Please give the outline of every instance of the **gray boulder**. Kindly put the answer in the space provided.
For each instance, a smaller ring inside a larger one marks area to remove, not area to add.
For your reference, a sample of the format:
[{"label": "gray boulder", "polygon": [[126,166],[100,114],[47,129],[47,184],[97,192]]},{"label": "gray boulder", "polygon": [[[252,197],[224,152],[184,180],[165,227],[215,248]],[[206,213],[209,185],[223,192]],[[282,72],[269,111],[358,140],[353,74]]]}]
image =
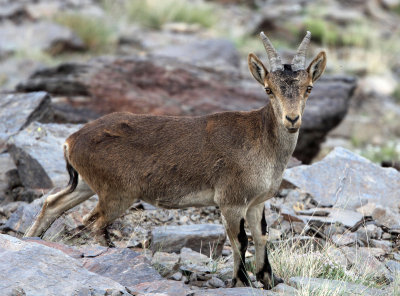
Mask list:
[{"label": "gray boulder", "polygon": [[57,124],[42,124],[35,121],[8,141],[8,149],[16,164],[21,181],[24,187],[29,188],[43,188],[62,187],[66,185],[69,179],[65,167],[65,163],[62,146],[68,136],[79,129],[81,125],[65,124],[67,125]]},{"label": "gray boulder", "polygon": [[207,256],[221,256],[223,246],[226,239],[226,235],[224,227],[222,225],[208,224],[195,224],[193,225],[171,226],[162,226],[154,228],[151,233],[151,248],[153,251],[174,252],[179,253],[182,248],[185,247],[190,248]]},{"label": "gray boulder", "polygon": [[6,143],[9,138],[17,133],[32,122],[46,120],[51,116],[50,103],[51,99],[46,92],[41,91],[37,92],[22,94],[0,94],[0,152],[6,148]]},{"label": "gray boulder", "polygon": [[209,40],[196,40],[196,41],[180,45],[172,45],[154,50],[153,55],[174,58],[200,66],[206,66],[214,68],[221,68],[225,70],[229,69],[233,71],[235,67],[238,68],[240,64],[240,57],[234,45],[231,41],[223,39],[213,39]]},{"label": "gray boulder", "polygon": [[30,242],[25,242],[10,236],[0,234],[0,271],[2,275],[0,278],[0,288],[2,295],[12,295],[13,292],[18,291],[23,295],[22,291],[28,295],[99,295],[130,295],[127,291],[124,286],[110,279],[91,272],[87,270],[83,267],[82,263],[58,250],[43,245]]},{"label": "gray boulder", "polygon": [[299,166],[286,170],[284,174],[284,179],[303,190],[311,194],[314,199],[319,205],[339,207],[345,209],[355,209],[368,203],[373,202],[388,207],[397,208],[400,204],[400,173],[394,169],[390,168],[383,168],[356,154],[343,148],[338,147],[322,160],[309,166]]},{"label": "gray boulder", "polygon": [[26,23],[18,25],[10,23],[5,23],[0,26],[0,56],[5,55],[19,51],[30,51],[34,50],[39,51],[46,51],[52,54],[56,54],[66,50],[80,50],[84,49],[84,45],[81,39],[69,29],[55,23],[47,21],[39,21],[32,23]]}]

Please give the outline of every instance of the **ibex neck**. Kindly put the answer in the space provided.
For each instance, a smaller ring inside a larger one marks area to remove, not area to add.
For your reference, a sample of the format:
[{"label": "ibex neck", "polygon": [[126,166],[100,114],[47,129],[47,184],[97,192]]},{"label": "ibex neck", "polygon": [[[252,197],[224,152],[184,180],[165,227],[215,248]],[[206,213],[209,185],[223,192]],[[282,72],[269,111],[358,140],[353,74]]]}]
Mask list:
[{"label": "ibex neck", "polygon": [[277,158],[281,161],[285,160],[289,161],[290,156],[292,155],[297,143],[298,136],[298,132],[294,133],[289,133],[285,127],[281,123],[277,118],[275,114],[271,103],[269,103],[262,109],[263,115],[264,141],[266,147],[265,148],[274,153]]}]

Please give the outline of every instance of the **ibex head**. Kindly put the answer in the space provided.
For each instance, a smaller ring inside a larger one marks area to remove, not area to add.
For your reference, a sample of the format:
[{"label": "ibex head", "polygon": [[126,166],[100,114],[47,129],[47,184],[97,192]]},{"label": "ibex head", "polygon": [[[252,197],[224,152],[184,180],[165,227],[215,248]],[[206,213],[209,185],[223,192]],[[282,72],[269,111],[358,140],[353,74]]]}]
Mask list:
[{"label": "ibex head", "polygon": [[256,80],[263,85],[267,94],[270,98],[276,118],[285,126],[289,133],[293,133],[297,132],[301,125],[303,113],[306,101],[312,89],[313,83],[321,76],[325,69],[326,65],[326,55],[323,50],[318,54],[306,69],[306,51],[311,39],[311,33],[308,32],[301,43],[291,64],[282,64],[281,59],[270,41],[262,31],[260,35],[267,53],[269,62],[271,68],[269,72],[267,69],[256,55],[250,53],[248,57],[248,63],[250,71]]}]

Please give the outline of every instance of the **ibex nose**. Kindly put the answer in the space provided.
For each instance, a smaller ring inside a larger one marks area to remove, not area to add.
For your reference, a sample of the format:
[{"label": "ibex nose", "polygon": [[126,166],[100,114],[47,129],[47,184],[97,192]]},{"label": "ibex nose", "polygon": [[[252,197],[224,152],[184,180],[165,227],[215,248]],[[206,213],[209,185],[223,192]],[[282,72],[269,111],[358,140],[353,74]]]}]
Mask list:
[{"label": "ibex nose", "polygon": [[295,117],[290,117],[287,115],[286,114],[286,119],[293,125],[296,123],[299,118],[299,115],[298,115]]}]

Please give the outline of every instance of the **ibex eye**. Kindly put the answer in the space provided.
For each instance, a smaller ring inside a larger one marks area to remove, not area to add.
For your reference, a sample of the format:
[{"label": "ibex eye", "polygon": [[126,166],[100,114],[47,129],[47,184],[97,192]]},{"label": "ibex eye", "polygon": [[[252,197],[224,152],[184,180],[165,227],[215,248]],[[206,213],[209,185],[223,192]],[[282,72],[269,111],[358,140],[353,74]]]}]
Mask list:
[{"label": "ibex eye", "polygon": [[308,86],[307,89],[307,93],[311,93],[312,87],[313,86]]},{"label": "ibex eye", "polygon": [[268,95],[272,94],[272,90],[268,87],[266,87],[265,90]]}]

